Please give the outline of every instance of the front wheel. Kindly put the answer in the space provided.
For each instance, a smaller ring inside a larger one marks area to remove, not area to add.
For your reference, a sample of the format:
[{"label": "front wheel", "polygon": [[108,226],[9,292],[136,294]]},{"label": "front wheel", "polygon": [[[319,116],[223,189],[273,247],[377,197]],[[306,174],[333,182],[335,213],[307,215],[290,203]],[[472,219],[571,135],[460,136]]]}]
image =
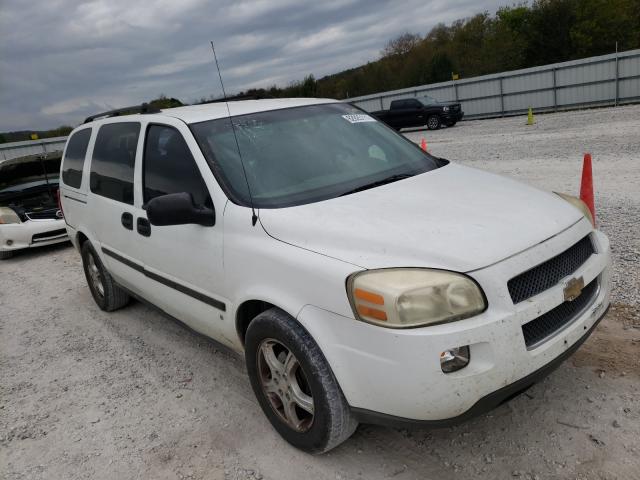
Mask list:
[{"label": "front wheel", "polygon": [[427,122],[427,126],[429,130],[436,130],[440,128],[441,126],[441,121],[439,116],[437,115],[432,115],[428,117]]},{"label": "front wheel", "polygon": [[321,350],[305,329],[281,309],[273,308],[257,316],[249,325],[246,336],[245,351],[246,364],[252,387],[263,411],[273,426],[285,440],[294,446],[309,453],[323,453],[335,447],[350,437],[357,426],[342,392]]},{"label": "front wheel", "polygon": [[13,251],[9,250],[7,251],[0,251],[0,260],[3,260],[11,258],[13,255]]}]

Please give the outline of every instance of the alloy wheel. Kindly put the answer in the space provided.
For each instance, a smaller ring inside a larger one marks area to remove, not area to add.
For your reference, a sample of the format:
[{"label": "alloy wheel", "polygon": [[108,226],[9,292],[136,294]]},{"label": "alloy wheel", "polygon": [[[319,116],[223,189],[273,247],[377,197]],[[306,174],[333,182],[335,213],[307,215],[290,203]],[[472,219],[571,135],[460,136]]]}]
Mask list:
[{"label": "alloy wheel", "polygon": [[293,353],[284,344],[274,339],[264,339],[258,348],[257,365],[263,392],[269,401],[273,409],[286,424],[297,432],[305,432],[310,429],[314,418],[314,403],[308,380],[299,362]]},{"label": "alloy wheel", "polygon": [[88,254],[88,271],[91,282],[95,292],[101,297],[104,297],[105,290],[101,275],[97,265],[94,258],[93,254]]}]

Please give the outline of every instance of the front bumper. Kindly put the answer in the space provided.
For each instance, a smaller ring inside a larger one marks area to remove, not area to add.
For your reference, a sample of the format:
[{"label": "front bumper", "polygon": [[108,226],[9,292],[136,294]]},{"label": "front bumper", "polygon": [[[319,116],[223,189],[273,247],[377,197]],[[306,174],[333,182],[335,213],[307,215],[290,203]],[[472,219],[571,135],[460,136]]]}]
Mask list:
[{"label": "front bumper", "polygon": [[[400,419],[430,423],[435,425],[461,421],[498,404],[507,397],[523,389],[548,372],[571,353],[591,332],[609,305],[611,263],[608,239],[599,232],[591,233],[597,252],[571,276],[583,276],[586,285],[596,279],[599,283],[599,290],[587,307],[562,329],[534,348],[526,348],[522,325],[541,316],[564,302],[564,281],[525,301],[514,305],[507,290],[508,279],[562,252],[589,233],[591,229],[589,222],[582,220],[549,240],[491,266],[468,273],[484,288],[489,308],[478,316],[458,322],[406,330],[392,330],[364,323],[312,306],[305,306],[298,316],[299,320],[316,340],[328,360],[348,402],[361,420],[378,423],[395,423]],[[439,354],[444,350],[465,345],[470,345],[471,360],[468,366],[454,373],[444,374],[440,368]]]},{"label": "front bumper", "polygon": [[63,219],[51,219],[47,220],[30,220],[16,224],[0,224],[0,251],[11,251],[63,242],[68,240],[65,223]]},{"label": "front bumper", "polygon": [[449,111],[451,112],[446,112],[442,114],[441,118],[444,123],[455,122],[459,121],[463,118],[464,114],[464,112],[463,111],[453,112]]},{"label": "front bumper", "polygon": [[546,365],[526,376],[479,399],[470,409],[459,415],[450,418],[438,420],[416,420],[394,416],[359,408],[351,408],[358,422],[394,427],[409,426],[420,426],[436,428],[453,426],[467,421],[489,411],[510,400],[550,374],[577,350],[588,338],[608,311],[609,305],[586,333],[574,344],[560,355]]}]

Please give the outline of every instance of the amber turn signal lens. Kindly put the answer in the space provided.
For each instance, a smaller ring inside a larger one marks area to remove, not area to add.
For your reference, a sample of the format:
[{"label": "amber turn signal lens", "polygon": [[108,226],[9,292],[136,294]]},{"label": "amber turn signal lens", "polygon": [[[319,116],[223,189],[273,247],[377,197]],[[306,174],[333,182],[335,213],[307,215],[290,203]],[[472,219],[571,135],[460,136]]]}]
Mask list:
[{"label": "amber turn signal lens", "polygon": [[367,290],[358,289],[356,288],[354,293],[356,298],[366,301],[373,304],[380,305],[384,305],[384,299],[381,295],[366,291]]},{"label": "amber turn signal lens", "polygon": [[386,312],[381,310],[369,307],[362,305],[358,305],[357,308],[359,314],[365,317],[370,317],[377,320],[382,321],[387,321],[387,316]]}]

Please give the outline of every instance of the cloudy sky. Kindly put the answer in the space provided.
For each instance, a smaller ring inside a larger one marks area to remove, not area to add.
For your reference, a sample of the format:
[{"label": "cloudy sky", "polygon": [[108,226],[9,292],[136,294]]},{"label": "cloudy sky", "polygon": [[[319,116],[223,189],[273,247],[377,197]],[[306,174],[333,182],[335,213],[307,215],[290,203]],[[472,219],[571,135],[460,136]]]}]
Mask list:
[{"label": "cloudy sky", "polygon": [[311,0],[95,0],[91,1],[55,0],[38,1],[0,0],[0,131],[51,128],[64,124],[76,125],[88,114],[142,102],[163,94],[189,102],[221,93],[213,64],[209,41],[214,40],[228,94],[254,86],[286,85],[312,72],[316,78],[376,59],[387,40],[407,31],[424,34],[435,24],[469,16],[483,10],[494,11],[509,0]]}]

